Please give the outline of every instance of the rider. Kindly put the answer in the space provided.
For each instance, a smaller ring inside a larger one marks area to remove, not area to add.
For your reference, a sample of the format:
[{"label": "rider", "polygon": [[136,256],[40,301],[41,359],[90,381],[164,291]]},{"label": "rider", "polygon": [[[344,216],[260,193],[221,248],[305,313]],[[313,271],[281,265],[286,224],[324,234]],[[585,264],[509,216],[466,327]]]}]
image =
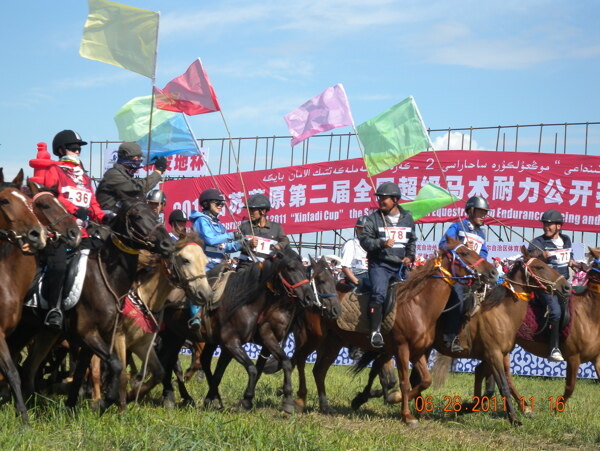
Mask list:
[{"label": "rider", "polygon": [[[541,221],[543,225],[543,234],[532,240],[529,247],[529,251],[541,250],[543,253],[543,257],[549,265],[569,281],[569,268],[576,265],[573,256],[571,239],[565,234],[561,233],[563,222],[564,222],[562,214],[558,210],[551,209],[543,213],[541,217]],[[554,294],[541,293],[536,293],[536,298],[548,307],[549,313],[549,325],[550,329],[549,348],[549,359],[553,361],[565,361],[559,347],[559,326],[561,315],[561,309],[558,296]]]},{"label": "rider", "polygon": [[[84,169],[80,159],[81,147],[88,144],[80,138],[79,134],[72,130],[64,130],[55,135],[52,144],[53,153],[60,158],[59,162],[49,167],[44,176],[44,185],[50,187],[56,186],[58,193],[58,199],[68,212],[74,216],[81,230],[82,236],[81,249],[90,249],[99,247],[97,240],[90,237],[85,227],[90,219],[101,223],[105,215],[95,198],[90,179]],[[62,302],[63,296],[62,292],[67,270],[67,250],[61,240],[47,245],[43,252],[42,259],[42,264],[46,266],[43,285],[44,289],[44,296],[52,307],[45,319],[44,324],[51,328],[61,330],[63,322]]]},{"label": "rider", "polygon": [[[485,230],[483,224],[490,208],[486,199],[480,196],[473,196],[467,200],[465,207],[467,218],[452,224],[445,233],[439,244],[440,249],[446,249],[446,236],[462,242],[468,247],[479,254],[482,258],[486,259],[488,255]],[[444,314],[444,324],[443,341],[447,349],[452,352],[460,352],[464,350],[458,341],[458,334],[462,319],[467,310],[466,299],[473,296],[471,288],[457,282],[452,288],[447,306],[447,310]]]},{"label": "rider", "polygon": [[[162,213],[166,203],[167,198],[163,191],[159,189],[154,189],[148,193],[146,197],[146,201],[152,210],[157,216],[157,217],[161,218]],[[159,222],[164,223],[164,218]]]},{"label": "rider", "polygon": [[162,176],[167,167],[167,160],[163,157],[154,158],[154,164],[155,170],[144,179],[133,177],[142,164],[142,153],[141,148],[137,143],[131,142],[124,142],[119,146],[117,162],[109,169],[105,173],[97,189],[97,198],[102,208],[106,210],[115,210],[116,205],[119,200],[124,197],[133,197],[142,200],[146,192],[153,188],[162,180]]},{"label": "rider", "polygon": [[355,226],[355,238],[346,242],[343,247],[341,253],[342,258],[341,263],[342,271],[348,284],[355,288],[358,293],[367,292],[371,290],[371,285],[368,273],[368,266],[367,253],[362,247],[360,243],[360,238],[363,232],[365,226],[366,216],[362,216],[357,219]]},{"label": "rider", "polygon": [[365,218],[364,231],[360,237],[360,244],[367,252],[369,275],[372,285],[372,291],[369,306],[369,313],[371,337],[371,345],[376,348],[381,348],[384,344],[380,329],[383,317],[383,308],[391,278],[398,277],[403,264],[407,265],[414,261],[416,236],[414,222],[411,214],[400,206],[398,202],[401,198],[400,188],[392,182],[385,182],[378,187],[375,194],[379,205],[378,209],[370,214]]},{"label": "rider", "polygon": [[[199,197],[199,204],[202,208],[202,212],[193,211],[189,219],[193,221],[193,228],[204,242],[205,245],[204,250],[209,262],[206,267],[206,272],[224,261],[226,253],[231,253],[240,251],[242,247],[241,235],[238,231],[228,233],[225,228],[220,222],[218,217],[222,211],[225,204],[225,196],[217,189],[211,188],[203,191]],[[190,308],[191,318],[188,324],[192,330],[199,331],[200,327],[200,307],[190,303]]]},{"label": "rider", "polygon": [[168,234],[175,240],[179,240],[181,236],[185,235],[187,229],[187,225],[188,219],[185,213],[181,210],[176,209],[171,212],[168,219],[169,224],[171,227],[171,232]]},{"label": "rider", "polygon": [[250,265],[253,259],[257,261],[262,261],[271,254],[273,250],[277,251],[289,245],[289,240],[285,234],[281,225],[278,223],[268,220],[266,216],[271,208],[270,200],[264,194],[254,194],[247,199],[247,207],[250,213],[250,220],[243,221],[240,226],[240,231],[247,241],[248,246],[251,250],[252,258],[246,246],[242,248],[237,269],[239,270]]}]

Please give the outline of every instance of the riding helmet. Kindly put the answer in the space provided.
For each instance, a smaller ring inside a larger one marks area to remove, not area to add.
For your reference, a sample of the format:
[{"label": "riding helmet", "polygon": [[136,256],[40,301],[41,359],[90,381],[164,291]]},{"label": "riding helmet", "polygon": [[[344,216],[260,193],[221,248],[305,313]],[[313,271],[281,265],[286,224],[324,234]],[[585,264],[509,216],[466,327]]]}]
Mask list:
[{"label": "riding helmet", "polygon": [[187,222],[188,220],[187,216],[186,215],[182,210],[176,209],[171,212],[168,219],[169,224],[173,224],[175,222]]},{"label": "riding helmet", "polygon": [[199,197],[199,201],[200,205],[204,206],[204,204],[210,201],[225,201],[225,197],[223,195],[219,190],[214,188],[204,190]]},{"label": "riding helmet", "polygon": [[54,139],[53,137],[52,147],[54,155],[60,157],[64,155],[61,153],[60,149],[65,149],[67,145],[73,144],[77,144],[81,146],[89,144],[82,140],[80,135],[76,132],[72,130],[63,130],[55,135]]},{"label": "riding helmet", "polygon": [[490,208],[488,203],[486,199],[480,196],[474,196],[470,198],[469,198],[467,202],[466,201],[465,210],[467,211],[471,208],[477,208],[488,211]]},{"label": "riding helmet", "polygon": [[165,205],[167,200],[166,196],[162,190],[158,189],[153,189],[155,190],[152,190],[147,194],[146,199],[149,202],[153,202]]},{"label": "riding helmet", "polygon": [[550,209],[543,213],[540,220],[544,223],[549,223],[562,224],[564,221],[562,214],[558,211],[553,209]]},{"label": "riding helmet", "polygon": [[247,208],[259,209],[263,209],[270,210],[271,206],[269,199],[263,194],[258,193],[253,195],[248,198],[247,204]]},{"label": "riding helmet", "polygon": [[377,188],[376,192],[376,196],[386,196],[395,197],[399,199],[401,198],[401,192],[399,186],[392,182],[384,182]]}]

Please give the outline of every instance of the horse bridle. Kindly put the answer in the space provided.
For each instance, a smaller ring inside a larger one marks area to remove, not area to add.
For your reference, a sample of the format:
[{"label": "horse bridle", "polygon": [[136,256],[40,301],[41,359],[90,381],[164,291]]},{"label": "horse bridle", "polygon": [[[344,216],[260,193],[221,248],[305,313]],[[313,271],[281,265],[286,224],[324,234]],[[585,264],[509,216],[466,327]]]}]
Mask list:
[{"label": "horse bridle", "polygon": [[320,299],[326,299],[331,298],[337,296],[337,293],[320,293],[317,288],[316,283],[316,271],[314,271],[311,264],[309,268],[311,286],[317,300],[317,307],[324,310],[325,306],[321,303]]},{"label": "horse bridle", "polygon": [[[527,262],[522,261],[525,271],[525,284],[504,277],[505,280],[515,284],[521,285],[522,287],[526,287],[536,289],[540,288],[550,293],[556,290],[556,286],[559,280],[564,277],[561,274],[556,280],[552,281],[539,276],[532,271],[530,267],[531,263],[537,258],[533,257],[527,260]],[[530,277],[535,281],[535,285],[530,284]]]},{"label": "horse bridle", "polygon": [[[62,207],[65,212],[65,214],[56,219],[45,226],[48,231],[48,238],[51,240],[59,240],[62,236],[54,227],[59,224],[66,219],[70,218],[72,215],[66,211],[66,210],[55,197],[54,194],[48,191],[42,191],[33,196],[32,200],[32,204],[35,204],[36,200],[43,195],[50,195]],[[45,218],[49,221],[49,219],[42,209],[39,210],[44,214]]]},{"label": "horse bridle", "polygon": [[299,297],[295,294],[296,287],[297,288],[311,282],[310,281],[309,279],[304,279],[294,284],[292,284],[285,279],[281,273],[282,272],[278,272],[278,275],[281,281],[288,296],[289,297],[295,298]]},{"label": "horse bridle", "polygon": [[[22,248],[24,244],[23,239],[24,235],[17,234],[17,232],[11,229],[0,229],[0,240],[4,240],[20,248]],[[14,222],[14,218],[12,214],[8,211],[2,210],[10,222]],[[31,204],[27,201],[26,205],[33,215],[35,216]],[[0,201],[0,206],[9,202],[7,201],[4,202]]]},{"label": "horse bridle", "polygon": [[[199,279],[208,278],[206,273],[190,277],[189,278],[184,276],[175,261],[176,257],[175,252],[170,259],[170,266],[167,265],[166,259],[162,259],[164,268],[170,281],[173,285],[186,291],[190,288],[190,283],[195,281]],[[193,245],[199,246],[197,243],[191,242],[193,243],[187,243],[186,246]]]},{"label": "horse bridle", "polygon": [[140,244],[149,248],[153,248],[154,244],[149,239],[149,238],[155,230],[162,226],[158,221],[145,236],[139,232],[133,227],[131,226],[131,222],[130,217],[133,213],[134,208],[145,203],[140,201],[132,205],[132,206],[125,214],[125,234],[119,233],[113,230],[112,233],[122,238],[125,238],[134,242]]},{"label": "horse bridle", "polygon": [[[457,250],[462,247],[468,247],[463,243],[462,243],[452,249],[447,251],[447,254],[452,257],[448,259],[451,261],[452,274],[453,278],[457,279],[458,282],[464,285],[470,286],[477,280],[481,277],[481,274],[477,271],[476,267],[480,264],[486,261],[485,259],[480,257],[477,261],[472,264],[468,264],[458,255]],[[456,265],[460,265],[464,267],[469,274],[465,276],[457,277],[453,267]]]}]

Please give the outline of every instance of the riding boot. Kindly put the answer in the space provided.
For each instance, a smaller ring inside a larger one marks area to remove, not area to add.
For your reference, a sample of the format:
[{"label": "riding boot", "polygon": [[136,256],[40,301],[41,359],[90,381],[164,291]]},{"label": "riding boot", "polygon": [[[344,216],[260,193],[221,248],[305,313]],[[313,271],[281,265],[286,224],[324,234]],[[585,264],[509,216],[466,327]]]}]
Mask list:
[{"label": "riding boot", "polygon": [[188,326],[197,339],[200,341],[202,340],[201,331],[200,333],[201,327],[201,307],[190,303],[190,311],[191,317],[188,322]]},{"label": "riding boot", "polygon": [[381,334],[380,329],[383,317],[383,305],[378,303],[370,303],[369,315],[371,338],[371,346],[375,348],[379,348],[383,347],[384,343],[383,338]]},{"label": "riding boot", "polygon": [[549,349],[550,347],[549,359],[556,362],[565,361],[559,348],[559,334],[560,330],[559,325],[559,321],[550,321],[550,332]]},{"label": "riding boot", "polygon": [[62,298],[62,282],[54,281],[52,286],[47,291],[49,304],[54,306],[48,313],[43,323],[48,327],[54,330],[61,330],[63,325]]}]

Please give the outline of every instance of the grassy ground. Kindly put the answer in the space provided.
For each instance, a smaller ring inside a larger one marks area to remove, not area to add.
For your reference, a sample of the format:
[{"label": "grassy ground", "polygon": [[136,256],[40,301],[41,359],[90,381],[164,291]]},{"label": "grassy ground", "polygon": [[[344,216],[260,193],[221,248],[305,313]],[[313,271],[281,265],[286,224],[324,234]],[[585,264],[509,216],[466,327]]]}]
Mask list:
[{"label": "grassy ground", "polygon": [[[234,407],[241,396],[246,379],[245,373],[238,364],[232,364],[224,379],[221,391],[226,408],[221,412],[192,408],[168,410],[155,406],[161,390],[155,389],[152,400],[142,405],[133,405],[120,416],[113,408],[101,416],[90,410],[86,401],[81,402],[79,410],[73,415],[64,410],[63,397],[38,398],[37,405],[31,407],[31,429],[24,430],[9,404],[0,408],[2,431],[0,435],[0,449],[154,449],[355,449],[568,449],[600,447],[600,385],[590,381],[579,381],[574,397],[562,413],[550,412],[547,397],[561,395],[564,382],[560,379],[516,378],[516,383],[523,394],[536,397],[535,417],[521,417],[524,426],[513,428],[501,413],[492,412],[458,416],[453,413],[443,411],[446,396],[468,398],[471,392],[472,375],[451,374],[443,388],[426,392],[433,401],[432,419],[421,423],[417,428],[408,428],[399,421],[399,406],[387,406],[380,400],[372,400],[357,413],[349,409],[350,401],[365,381],[366,373],[354,378],[345,367],[332,367],[328,379],[328,393],[332,406],[338,410],[338,415],[329,416],[318,414],[314,382],[309,385],[309,408],[306,414],[285,415],[279,412],[276,390],[281,380],[280,375],[266,376],[258,384],[255,410],[249,413],[239,411]],[[187,385],[199,405],[206,390],[205,383],[195,379]]]}]

